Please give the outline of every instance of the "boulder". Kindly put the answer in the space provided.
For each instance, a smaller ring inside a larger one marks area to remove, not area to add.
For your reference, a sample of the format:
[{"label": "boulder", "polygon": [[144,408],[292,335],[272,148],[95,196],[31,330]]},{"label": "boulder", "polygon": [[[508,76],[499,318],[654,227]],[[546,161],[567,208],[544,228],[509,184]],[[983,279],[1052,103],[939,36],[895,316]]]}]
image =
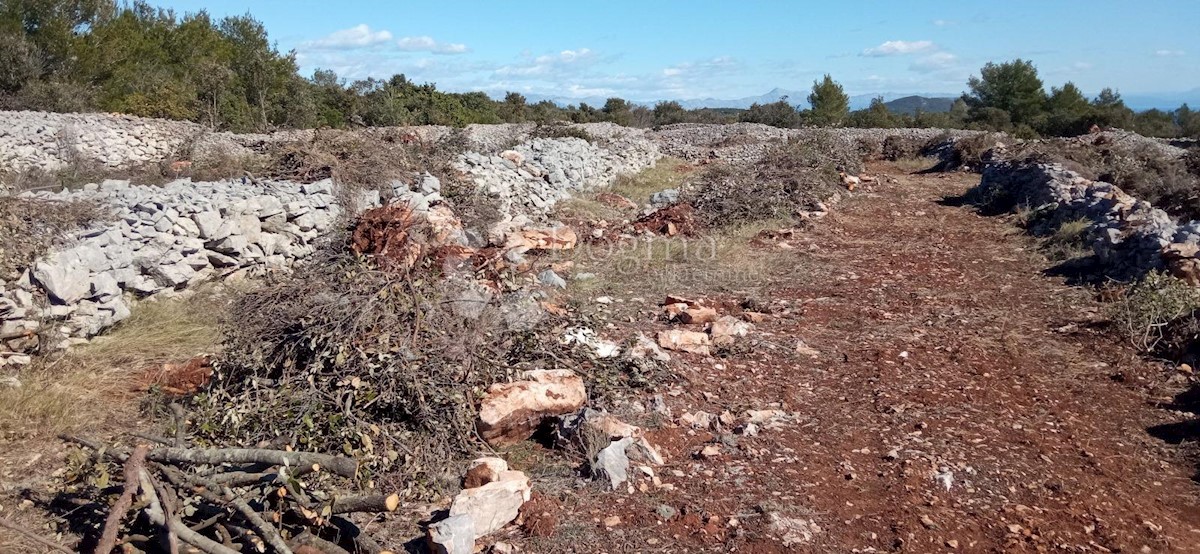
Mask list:
[{"label": "boulder", "polygon": [[490,444],[497,446],[509,445],[527,439],[544,418],[572,413],[580,409],[587,400],[583,379],[571,370],[535,370],[526,372],[525,380],[492,385],[481,403],[477,426],[480,435]]},{"label": "boulder", "polygon": [[657,338],[659,346],[666,349],[704,355],[709,355],[711,341],[709,336],[705,333],[701,332],[678,330],[665,330],[658,333]]},{"label": "boulder", "polygon": [[618,489],[628,478],[628,471],[630,462],[626,452],[627,447],[633,443],[634,439],[630,438],[624,438],[612,442],[598,453],[596,459],[592,465],[593,475],[598,478],[607,478],[613,490]]},{"label": "boulder", "polygon": [[502,528],[517,517],[521,506],[530,499],[531,493],[529,479],[523,472],[507,470],[500,473],[497,480],[478,487],[463,490],[454,498],[449,512],[451,517],[462,515],[468,515],[474,524],[474,538],[477,539]]},{"label": "boulder", "polygon": [[430,525],[427,531],[427,541],[430,551],[436,554],[473,554],[475,545],[475,522],[470,514],[459,514]]},{"label": "boulder", "polygon": [[565,289],[567,285],[566,281],[554,271],[551,269],[546,269],[538,274],[538,281],[545,285]]},{"label": "boulder", "polygon": [[68,259],[58,261],[45,261],[36,263],[32,273],[33,278],[40,284],[53,299],[61,303],[68,304],[76,302],[86,297],[90,293],[91,283],[88,270],[78,263],[72,263]]},{"label": "boulder", "polygon": [[464,478],[463,487],[465,489],[480,487],[488,483],[498,481],[503,473],[509,469],[507,462],[501,458],[489,457],[484,457],[472,461]]},{"label": "boulder", "polygon": [[661,362],[669,362],[671,358],[669,354],[663,350],[660,346],[643,334],[639,332],[635,337],[629,351],[630,356],[635,359],[652,359]]},{"label": "boulder", "polygon": [[719,318],[713,322],[710,331],[711,339],[713,344],[719,346],[728,346],[733,344],[740,338],[747,336],[754,326],[750,323],[741,320],[731,316],[726,315]]}]

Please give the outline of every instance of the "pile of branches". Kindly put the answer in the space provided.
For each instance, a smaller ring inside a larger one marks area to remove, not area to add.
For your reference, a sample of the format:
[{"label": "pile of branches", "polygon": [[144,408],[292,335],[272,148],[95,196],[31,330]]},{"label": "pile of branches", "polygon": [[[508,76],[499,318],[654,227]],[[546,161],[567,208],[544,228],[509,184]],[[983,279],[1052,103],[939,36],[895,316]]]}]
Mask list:
[{"label": "pile of branches", "polygon": [[[447,274],[445,260],[436,255],[405,259],[405,264],[387,263],[387,257],[361,258],[344,244],[318,252],[317,259],[235,301],[230,308],[221,357],[216,360],[213,382],[194,401],[201,436],[211,444],[252,444],[259,441],[276,441],[310,451],[344,453],[360,460],[359,476],[398,492],[403,500],[430,499],[456,489],[459,480],[453,464],[473,458],[482,446],[475,427],[481,397],[491,384],[513,380],[529,369],[572,369],[589,380],[589,385],[641,382],[641,370],[620,359],[598,359],[589,348],[562,342],[561,337],[574,323],[544,311],[536,298],[520,289],[524,281],[511,273],[496,274],[494,265],[459,267],[459,273]],[[384,241],[392,251],[404,251],[404,243]]]},{"label": "pile of branches", "polygon": [[802,211],[811,210],[842,188],[839,171],[855,174],[861,172],[863,165],[856,148],[839,143],[822,134],[774,147],[749,171],[718,164],[708,166],[686,199],[695,209],[699,220],[706,226],[729,226],[764,220],[792,218]]},{"label": "pile of branches", "polygon": [[267,156],[270,160],[266,174],[268,178],[306,182],[330,178],[340,185],[350,189],[367,189],[386,184],[395,179],[404,179],[414,172],[427,171],[445,182],[458,178],[451,164],[466,147],[466,137],[458,130],[438,139],[426,140],[416,133],[398,127],[379,130],[317,130],[310,139],[275,143],[269,146]]},{"label": "pile of branches", "polygon": [[110,506],[101,526],[84,532],[95,542],[94,553],[107,554],[120,545],[125,552],[180,552],[183,544],[208,554],[320,552],[327,554],[367,553],[380,554],[386,551],[349,519],[349,514],[392,512],[400,505],[398,495],[352,492],[358,477],[358,463],[350,457],[276,449],[270,446],[251,448],[193,448],[186,439],[185,414],[176,406],[176,436],[171,439],[140,434],[138,444],[131,449],[72,436],[61,437],[91,452],[77,476],[89,473],[103,476],[100,485],[108,485],[108,474],[122,474],[122,486],[84,486],[84,492],[97,506]]}]

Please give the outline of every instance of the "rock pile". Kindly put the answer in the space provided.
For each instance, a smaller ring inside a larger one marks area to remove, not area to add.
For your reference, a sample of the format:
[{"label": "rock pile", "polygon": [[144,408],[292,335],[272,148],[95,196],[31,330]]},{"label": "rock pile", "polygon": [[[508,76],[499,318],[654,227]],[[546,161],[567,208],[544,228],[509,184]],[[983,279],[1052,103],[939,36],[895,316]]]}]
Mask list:
[{"label": "rock pile", "polygon": [[720,161],[736,165],[756,163],[770,148],[791,140],[800,141],[822,139],[834,142],[836,147],[852,152],[860,150],[860,142],[880,144],[889,137],[898,137],[902,139],[923,142],[942,135],[959,136],[971,136],[979,132],[935,129],[864,129],[854,128],[832,129],[807,128],[799,129],[782,129],[761,124],[740,123],[727,125],[715,124],[678,124],[663,127],[651,135],[664,154],[694,162],[703,161]]},{"label": "rock pile", "polygon": [[1002,201],[1009,206],[1027,206],[1037,211],[1032,230],[1036,234],[1051,233],[1065,222],[1082,219],[1090,222],[1085,235],[1097,257],[1111,276],[1120,279],[1136,278],[1148,272],[1166,267],[1163,250],[1194,251],[1200,242],[1200,221],[1178,222],[1161,209],[1155,208],[1148,202],[1136,199],[1110,183],[1090,180],[1058,164],[1021,162],[1002,159],[1002,151],[998,149],[989,154],[993,157],[984,168],[982,180],[976,192],[981,198]]},{"label": "rock pile", "polygon": [[51,171],[64,167],[71,159],[80,158],[113,168],[163,160],[173,156],[185,142],[205,132],[202,126],[188,122],[149,119],[109,114],[65,114],[23,111],[19,112],[0,112],[0,168],[21,170],[35,168]]},{"label": "rock pile", "polygon": [[510,216],[520,214],[539,215],[547,213],[555,203],[576,192],[608,185],[620,174],[632,174],[654,165],[660,155],[654,143],[644,138],[641,130],[625,129],[625,134],[616,134],[604,144],[592,143],[579,138],[534,138],[495,155],[468,152],[459,157],[458,168],[472,179],[479,190],[496,199],[500,212]]},{"label": "rock pile", "polygon": [[[331,228],[340,211],[331,180],[302,184],[288,182],[244,183],[238,181],[204,182],[176,181],[160,187],[135,186],[126,181],[109,180],[74,191],[23,193],[32,198],[93,202],[111,207],[113,219],[79,232],[70,245],[39,260],[12,283],[0,282],[0,352],[8,352],[4,359],[20,364],[29,358],[11,353],[31,352],[41,346],[63,347],[95,335],[130,315],[130,300],[177,290],[248,268],[285,268],[313,253],[313,242]],[[394,198],[411,203],[416,210],[430,210],[429,203],[440,198],[436,179],[426,176],[414,180],[416,191],[401,182],[392,183]],[[363,206],[379,204],[378,192],[359,199]],[[43,337],[54,337],[55,343],[42,346]]]}]

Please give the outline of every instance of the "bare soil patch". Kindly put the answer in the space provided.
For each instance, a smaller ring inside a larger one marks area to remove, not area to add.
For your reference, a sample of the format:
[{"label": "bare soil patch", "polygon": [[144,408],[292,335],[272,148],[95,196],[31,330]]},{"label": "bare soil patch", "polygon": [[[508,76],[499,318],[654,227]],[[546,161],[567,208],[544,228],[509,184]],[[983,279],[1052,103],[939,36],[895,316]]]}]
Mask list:
[{"label": "bare soil patch", "polygon": [[[1070,287],[1043,272],[1051,263],[1031,239],[1013,232],[1012,224],[942,200],[965,192],[977,177],[965,174],[905,175],[892,165],[873,168],[899,180],[844,203],[811,231],[788,240],[792,248],[757,252],[778,268],[804,274],[770,291],[768,316],[757,326],[753,348],[713,358],[676,353],[679,385],[664,396],[675,416],[650,436],[669,460],[657,475],[672,488],[640,493],[588,491],[565,501],[562,541],[531,540],[525,546],[536,552],[562,551],[569,539],[571,551],[907,552],[965,551],[1200,552],[1200,493],[1187,452],[1150,435],[1146,429],[1187,420],[1189,415],[1158,408],[1171,372],[1141,356],[1102,326],[1104,307],[1087,289]],[[791,419],[750,436],[677,424],[680,413],[702,410],[712,414],[770,408],[788,411]],[[717,445],[720,455],[700,456],[703,447]],[[645,319],[623,325],[646,326]]]}]

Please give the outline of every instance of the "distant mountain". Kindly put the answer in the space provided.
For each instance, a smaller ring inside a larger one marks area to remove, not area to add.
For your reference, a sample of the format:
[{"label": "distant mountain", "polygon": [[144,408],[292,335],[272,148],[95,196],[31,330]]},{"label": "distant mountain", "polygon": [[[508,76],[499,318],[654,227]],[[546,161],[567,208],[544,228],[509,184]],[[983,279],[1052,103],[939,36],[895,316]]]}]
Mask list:
[{"label": "distant mountain", "polygon": [[[911,114],[918,109],[927,112],[947,112],[959,94],[942,92],[915,92],[899,93],[885,92],[850,96],[850,109],[855,110],[867,108],[875,97],[881,97],[893,112]],[[762,95],[725,99],[712,98],[674,99],[687,109],[710,108],[725,108],[746,109],[755,103],[764,104],[776,102],[786,97],[791,104],[803,110],[809,107],[807,100],[809,90],[792,90],[777,87]],[[1200,109],[1200,88],[1179,92],[1122,94],[1127,106],[1138,111],[1154,108],[1173,111],[1186,101],[1193,109]],[[569,98],[552,96],[526,95],[528,102],[533,103],[544,100],[549,100],[561,106],[585,104],[598,108],[604,105],[606,97]],[[651,107],[661,100],[629,100],[634,104]]]},{"label": "distant mountain", "polygon": [[[810,90],[791,90],[777,87],[764,94],[730,99],[707,98],[687,99],[673,99],[687,109],[710,108],[727,108],[746,109],[755,104],[766,104],[776,102],[786,97],[791,104],[801,109],[809,108],[807,97]],[[886,92],[880,93],[850,95],[850,108],[854,110],[866,108],[875,97],[882,97],[886,102],[911,97],[923,97],[929,99],[937,99],[957,96],[953,94],[920,92],[899,93]],[[527,95],[527,102],[532,103],[544,100],[549,100],[561,106],[574,105],[585,103],[594,107],[601,107],[606,102],[606,97],[589,97],[573,98],[532,95]],[[634,104],[651,107],[661,100],[629,100]]]},{"label": "distant mountain", "polygon": [[885,106],[893,113],[912,115],[916,114],[918,111],[928,113],[935,113],[948,112],[958,97],[932,97],[934,98],[913,95],[900,98],[891,101],[885,102]]}]

